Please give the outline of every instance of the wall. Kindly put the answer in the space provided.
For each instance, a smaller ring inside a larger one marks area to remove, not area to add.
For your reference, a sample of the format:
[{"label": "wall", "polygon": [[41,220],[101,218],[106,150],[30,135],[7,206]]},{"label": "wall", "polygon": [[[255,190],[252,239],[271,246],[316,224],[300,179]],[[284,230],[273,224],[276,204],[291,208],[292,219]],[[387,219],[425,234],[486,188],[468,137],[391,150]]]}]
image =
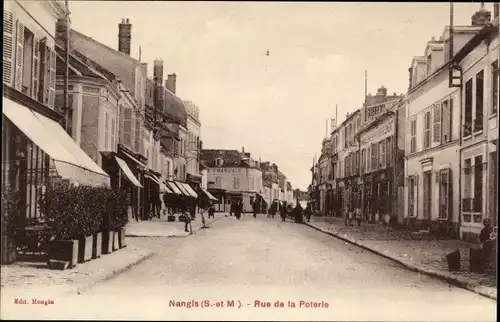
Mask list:
[{"label": "wall", "polygon": [[[232,168],[226,167],[222,167],[220,168],[209,168],[207,171],[207,178],[208,182],[214,182],[214,187],[220,189],[224,189],[230,192],[235,192],[246,191],[257,192],[256,188],[250,189],[250,178],[260,178],[254,181],[262,180],[262,173],[259,169],[251,168],[236,167]],[[240,183],[236,188],[234,183],[236,179]],[[220,186],[215,184],[220,181]],[[218,181],[217,177],[220,178]]]}]

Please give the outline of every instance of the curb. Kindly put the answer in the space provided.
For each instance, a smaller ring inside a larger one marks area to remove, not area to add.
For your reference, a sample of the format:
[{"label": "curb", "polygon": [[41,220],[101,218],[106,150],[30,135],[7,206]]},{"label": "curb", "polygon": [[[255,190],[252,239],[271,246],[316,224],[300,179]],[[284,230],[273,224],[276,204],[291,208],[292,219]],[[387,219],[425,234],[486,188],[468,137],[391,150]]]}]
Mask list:
[{"label": "curb", "polygon": [[[129,270],[133,267],[147,260],[156,255],[156,252],[149,252],[123,267],[115,269],[109,272],[103,276],[92,282],[83,286],[76,288],[76,294],[79,295],[84,292],[90,290],[94,286],[99,283],[107,281],[115,277],[120,274],[125,272]],[[71,290],[63,293],[64,294],[70,294],[74,296],[75,290]]]},{"label": "curb", "polygon": [[338,234],[324,230],[309,223],[303,223],[312,228],[359,247],[392,261],[397,263],[409,270],[419,273],[424,274],[437,279],[443,280],[451,284],[470,291],[482,296],[496,301],[497,297],[496,292],[489,292],[478,289],[480,285],[470,283],[462,279],[444,274],[443,273],[430,270],[419,267],[401,260],[358,242],[354,240],[349,238],[343,237]]},{"label": "curb", "polygon": [[[138,235],[134,234],[126,235],[126,237],[135,238],[184,238],[188,237],[192,235],[197,231],[203,228],[203,224],[197,228],[193,228],[193,234],[185,233],[187,234],[177,235]],[[227,217],[221,217],[215,219],[208,223],[206,223],[206,227],[207,226],[215,222],[223,219]]]}]

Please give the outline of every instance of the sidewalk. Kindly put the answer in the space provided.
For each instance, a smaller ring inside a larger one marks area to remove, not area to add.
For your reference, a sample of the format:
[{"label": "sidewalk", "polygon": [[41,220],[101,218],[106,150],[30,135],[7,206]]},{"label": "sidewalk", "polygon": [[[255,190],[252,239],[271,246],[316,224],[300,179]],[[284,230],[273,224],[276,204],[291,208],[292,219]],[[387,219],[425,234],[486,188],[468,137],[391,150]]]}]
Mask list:
[{"label": "sidewalk", "polygon": [[[469,249],[479,246],[458,240],[440,239],[432,236],[370,224],[362,223],[361,227],[353,226],[346,227],[341,219],[321,217],[313,217],[307,225],[314,228],[392,260],[414,271],[442,279],[448,282],[495,300],[497,297],[496,278],[491,275],[471,273],[469,269]],[[449,272],[445,255],[460,249],[461,259],[461,272]]]},{"label": "sidewalk", "polygon": [[[155,218],[151,220],[143,221],[131,221],[126,227],[126,237],[184,237],[189,236],[190,233],[184,231],[185,223],[178,221],[178,215],[176,215],[176,222],[168,222],[166,217],[162,216],[161,218]],[[191,222],[193,233],[202,228],[201,214],[196,214],[196,219]],[[226,213],[216,213],[215,218],[208,219],[208,214],[205,214],[206,225],[209,226],[214,222],[223,218],[225,218]]]},{"label": "sidewalk", "polygon": [[1,270],[1,288],[2,298],[8,301],[30,295],[39,298],[51,298],[63,296],[69,293],[74,293],[81,292],[95,284],[111,278],[123,272],[155,255],[155,252],[149,248],[137,243],[132,239],[128,239],[126,247],[106,255],[102,255],[101,258],[78,264],[75,268],[61,271],[47,269],[47,262],[17,262],[11,265],[2,265]]}]

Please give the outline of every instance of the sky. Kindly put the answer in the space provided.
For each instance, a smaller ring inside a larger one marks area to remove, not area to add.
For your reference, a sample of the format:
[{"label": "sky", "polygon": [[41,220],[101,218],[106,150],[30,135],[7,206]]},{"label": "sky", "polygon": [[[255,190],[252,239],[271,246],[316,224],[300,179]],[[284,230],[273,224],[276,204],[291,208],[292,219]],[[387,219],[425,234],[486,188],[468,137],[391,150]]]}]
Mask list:
[{"label": "sky", "polygon": [[[164,74],[177,73],[177,95],[185,100],[190,100],[200,107],[201,137],[205,149],[245,149],[253,158],[276,163],[295,188],[305,190],[311,181],[311,167],[315,153],[319,156],[322,140],[326,135],[326,120],[335,117],[335,106],[338,106],[338,125],[344,120],[346,113],[360,108],[364,99],[364,70],[368,72],[368,92],[374,94],[381,85],[387,88],[389,94],[406,92],[408,85],[408,70],[413,56],[423,55],[426,44],[432,37],[439,38],[449,21],[449,3],[413,3],[239,2],[111,1],[69,1],[73,28],[113,48],[118,47],[118,22],[127,17],[132,25],[132,56],[138,59],[141,46],[141,61],[148,63],[148,75],[152,76],[154,59],[164,59]],[[455,25],[469,25],[472,14],[480,7],[477,3],[455,3]],[[485,7],[492,12],[492,3]]]}]

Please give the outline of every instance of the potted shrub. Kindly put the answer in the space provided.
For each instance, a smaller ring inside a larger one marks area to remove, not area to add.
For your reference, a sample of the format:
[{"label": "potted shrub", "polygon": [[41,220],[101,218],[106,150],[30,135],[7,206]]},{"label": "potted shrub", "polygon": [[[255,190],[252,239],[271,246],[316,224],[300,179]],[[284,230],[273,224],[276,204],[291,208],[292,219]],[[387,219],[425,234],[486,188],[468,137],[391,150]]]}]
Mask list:
[{"label": "potted shrub", "polygon": [[105,204],[105,208],[103,214],[103,219],[101,232],[102,236],[102,254],[108,254],[113,251],[114,227],[114,212],[116,201],[116,193],[112,190],[107,190],[107,196]]},{"label": "potted shrub", "polygon": [[23,228],[25,223],[26,218],[24,214],[24,208],[22,205],[21,199],[18,191],[14,191],[9,185],[2,193],[1,212],[2,212],[1,233],[1,252],[2,256],[1,261],[2,264],[10,264],[16,261],[16,251],[17,245],[15,237],[18,230]]},{"label": "potted shrub", "polygon": [[98,239],[93,236],[99,231],[102,226],[103,218],[102,214],[104,213],[108,188],[104,187],[81,186],[76,189],[79,196],[80,204],[80,215],[82,223],[81,227],[82,229],[79,235],[79,256],[78,261],[81,263],[91,260],[94,256],[93,255],[95,249],[97,256],[97,250],[94,244],[94,239]]},{"label": "potted shrub", "polygon": [[128,195],[126,191],[122,190],[118,192],[118,200],[117,211],[115,214],[114,221],[115,219],[114,226],[116,233],[117,231],[118,243],[118,248],[122,248],[126,247],[125,236],[126,232],[125,227],[129,219],[127,210],[129,206],[129,200]]},{"label": "potted shrub", "polygon": [[45,193],[39,197],[39,202],[40,210],[44,217],[49,228],[45,235],[48,247],[49,263],[53,260],[68,262],[70,268],[75,267],[78,261],[79,240],[82,236],[82,232],[87,232],[87,222],[82,210],[82,202],[78,199],[80,196],[79,187],[70,186],[69,184],[58,184],[58,185],[47,187]]}]

